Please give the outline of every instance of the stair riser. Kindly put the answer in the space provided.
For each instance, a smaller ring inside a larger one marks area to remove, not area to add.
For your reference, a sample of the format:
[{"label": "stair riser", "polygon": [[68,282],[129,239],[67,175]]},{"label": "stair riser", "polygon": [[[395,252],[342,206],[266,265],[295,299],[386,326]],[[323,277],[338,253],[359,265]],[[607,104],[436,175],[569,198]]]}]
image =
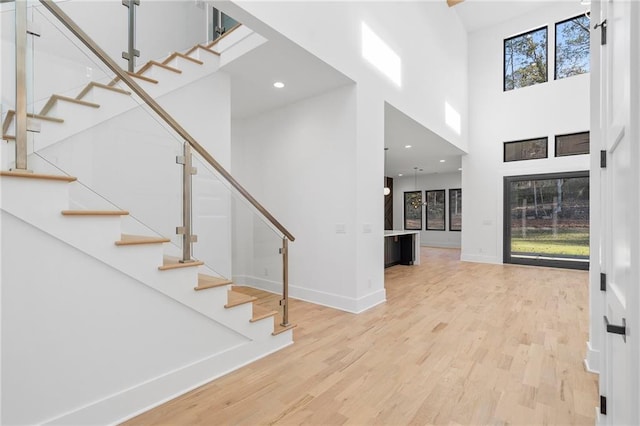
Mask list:
[{"label": "stair riser", "polygon": [[253,340],[261,341],[270,338],[273,331],[273,318],[268,318],[255,322],[250,322],[253,310],[251,302],[230,308],[224,308],[223,305],[214,306],[211,310],[213,314],[221,323],[232,327],[237,331],[242,334],[249,337]]},{"label": "stair riser", "polygon": [[205,50],[200,48],[199,47],[196,51],[192,52],[190,56],[195,58],[205,63],[204,64],[203,67],[211,67],[218,68],[220,63],[220,57]]},{"label": "stair riser", "polygon": [[[163,293],[181,302],[195,310],[214,319],[218,319],[211,315],[213,307],[218,306],[223,306],[226,302],[226,286],[218,288],[197,292],[191,287],[181,281],[169,280],[162,278],[154,282],[152,286]],[[166,272],[161,272],[161,275]]]},{"label": "stair riser", "polygon": [[[35,139],[33,151],[38,151],[67,138],[71,135],[76,134],[94,126],[98,123],[104,121],[114,114],[108,114],[109,111],[102,111],[102,104],[100,108],[94,108],[62,101],[58,101],[53,107],[47,115],[65,119],[64,123],[56,123],[42,122],[42,130]],[[90,143],[90,141],[85,142]]]},{"label": "stair riser", "polygon": [[2,191],[2,207],[3,209],[28,222],[32,221],[45,222],[53,218],[61,215],[61,211],[68,208],[69,187],[69,183],[64,182],[48,181],[33,179],[2,177],[0,180]]},{"label": "stair riser", "polygon": [[197,73],[206,72],[207,67],[202,64],[195,63],[191,61],[178,56],[176,57],[166,65],[179,69],[183,71],[183,75],[193,76],[199,74]]}]

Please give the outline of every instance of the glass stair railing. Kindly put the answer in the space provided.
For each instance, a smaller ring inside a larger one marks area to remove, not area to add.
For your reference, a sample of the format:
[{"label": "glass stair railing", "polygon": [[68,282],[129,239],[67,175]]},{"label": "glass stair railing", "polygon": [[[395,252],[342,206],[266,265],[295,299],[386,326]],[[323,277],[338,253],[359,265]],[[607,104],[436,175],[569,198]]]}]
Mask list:
[{"label": "glass stair railing", "polygon": [[[288,244],[294,236],[262,205],[173,117],[149,94],[146,88],[162,86],[162,78],[134,76],[124,70],[112,59],[52,1],[29,2],[26,8],[32,26],[40,29],[41,37],[28,36],[24,70],[16,69],[25,75],[26,108],[21,110],[4,108],[12,100],[3,98],[3,134],[14,132],[17,138],[6,140],[3,155],[22,138],[29,169],[42,173],[71,175],[78,178],[71,191],[71,208],[92,210],[107,209],[127,210],[130,214],[123,222],[123,234],[168,238],[164,253],[187,263],[197,260],[205,263],[200,271],[208,277],[196,290],[232,281],[234,293],[255,297],[254,319],[275,316],[276,331],[289,328],[288,307]],[[157,67],[170,73],[181,74],[165,68],[178,69],[176,60],[192,64],[200,60],[186,52]],[[6,120],[9,114],[28,119],[35,132],[16,127],[17,119]],[[4,160],[3,167],[20,168],[16,163]],[[15,89],[3,78],[3,88]],[[9,42],[3,27],[3,46]]]}]

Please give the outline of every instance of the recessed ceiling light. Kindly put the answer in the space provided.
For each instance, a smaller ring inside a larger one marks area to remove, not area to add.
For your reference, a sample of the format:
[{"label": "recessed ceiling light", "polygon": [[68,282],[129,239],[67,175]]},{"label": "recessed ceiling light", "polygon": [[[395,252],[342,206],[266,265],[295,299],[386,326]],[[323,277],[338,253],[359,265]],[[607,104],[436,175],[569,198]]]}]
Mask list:
[{"label": "recessed ceiling light", "polygon": [[458,168],[458,171],[462,171],[462,168]]},{"label": "recessed ceiling light", "polygon": [[276,88],[284,88],[285,86],[286,85],[282,82],[278,81],[273,84],[273,86]]},{"label": "recessed ceiling light", "polygon": [[442,159],[441,158],[440,163],[443,163],[447,160]]},{"label": "recessed ceiling light", "polygon": [[412,147],[412,145],[405,145],[405,149],[406,147],[407,149]]},{"label": "recessed ceiling light", "polygon": [[401,173],[399,173],[398,176],[401,177],[404,175]]}]

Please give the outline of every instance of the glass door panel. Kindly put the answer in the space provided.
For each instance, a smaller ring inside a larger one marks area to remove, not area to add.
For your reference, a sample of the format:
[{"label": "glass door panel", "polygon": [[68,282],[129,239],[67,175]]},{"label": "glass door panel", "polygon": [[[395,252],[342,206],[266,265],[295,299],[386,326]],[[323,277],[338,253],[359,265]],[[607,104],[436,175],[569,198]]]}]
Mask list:
[{"label": "glass door panel", "polygon": [[505,226],[504,259],[505,263],[514,263],[582,269],[588,269],[589,255],[589,181],[588,172],[579,172],[565,174],[505,177]]}]

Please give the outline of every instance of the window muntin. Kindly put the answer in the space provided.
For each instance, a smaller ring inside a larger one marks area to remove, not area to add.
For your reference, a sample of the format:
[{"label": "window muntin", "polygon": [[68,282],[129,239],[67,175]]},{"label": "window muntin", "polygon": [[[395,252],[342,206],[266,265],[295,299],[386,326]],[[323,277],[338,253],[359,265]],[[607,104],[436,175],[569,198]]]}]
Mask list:
[{"label": "window muntin", "polygon": [[555,140],[555,157],[575,155],[589,154],[590,150],[590,132],[579,132],[581,133],[576,133],[564,135],[556,135]]},{"label": "window muntin", "polygon": [[547,26],[503,40],[504,42],[504,69],[503,90],[507,91],[540,83],[546,82],[548,78],[547,75],[548,59],[547,54]]},{"label": "window muntin", "polygon": [[555,24],[555,79],[559,79],[590,72],[590,20],[583,14]]},{"label": "window muntin", "polygon": [[548,137],[540,138],[517,141],[507,142],[504,143],[504,162],[538,159],[547,158],[548,154]]}]

